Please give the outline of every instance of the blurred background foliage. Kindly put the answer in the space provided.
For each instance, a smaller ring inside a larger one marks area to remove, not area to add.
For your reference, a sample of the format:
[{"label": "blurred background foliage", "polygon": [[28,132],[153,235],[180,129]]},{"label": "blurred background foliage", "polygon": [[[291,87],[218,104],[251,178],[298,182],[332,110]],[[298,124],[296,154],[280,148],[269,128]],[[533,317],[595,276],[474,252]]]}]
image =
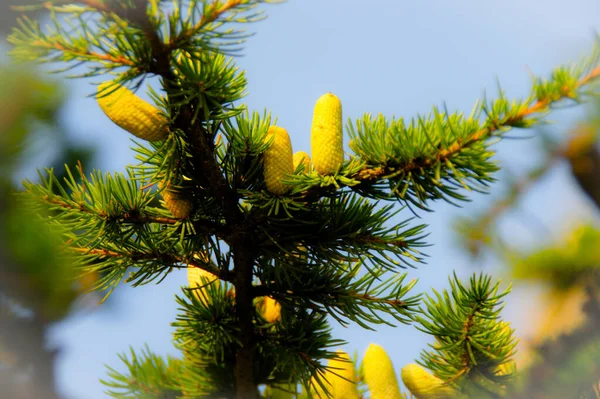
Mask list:
[{"label": "blurred background foliage", "polygon": [[[61,250],[61,242],[39,217],[34,215],[15,193],[22,188],[15,179],[34,157],[50,156],[49,166],[56,166],[57,174],[64,170],[63,164],[75,165],[79,161],[90,164],[93,153],[91,149],[73,145],[56,120],[64,96],[61,87],[47,78],[41,79],[36,71],[5,65],[0,65],[0,200],[0,385],[3,398],[31,399],[36,398],[59,398],[55,386],[54,360],[58,349],[47,345],[47,331],[50,325],[65,318],[81,303],[80,299],[97,277],[92,275],[79,276],[68,257]],[[51,143],[52,151],[48,154],[49,147],[43,148],[39,143]],[[5,14],[0,10],[3,19]]]},{"label": "blurred background foliage", "polygon": [[[600,101],[591,106],[586,120],[574,127],[561,141],[542,132],[541,162],[518,178],[504,185],[505,194],[480,214],[458,220],[455,226],[463,246],[475,259],[490,253],[500,259],[508,280],[518,285],[541,289],[540,307],[526,317],[533,327],[533,335],[521,339],[517,360],[520,375],[511,398],[600,398],[600,230],[596,220],[568,221],[574,227],[558,239],[551,239],[549,234],[541,233],[539,238],[545,243],[536,248],[524,250],[510,237],[503,235],[498,225],[502,218],[519,207],[520,200],[554,168],[568,162],[572,178],[577,182],[581,195],[586,196],[593,205],[597,215],[600,216]],[[524,229],[532,229],[531,220],[520,216],[519,221]]]}]

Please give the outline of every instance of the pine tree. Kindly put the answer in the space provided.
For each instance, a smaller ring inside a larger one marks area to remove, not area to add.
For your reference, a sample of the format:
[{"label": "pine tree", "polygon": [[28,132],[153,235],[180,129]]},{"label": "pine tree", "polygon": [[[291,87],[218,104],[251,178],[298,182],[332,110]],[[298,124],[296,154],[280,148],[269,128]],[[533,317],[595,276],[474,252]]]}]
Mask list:
[{"label": "pine tree", "polygon": [[[42,28],[39,22],[24,17],[9,39],[15,60],[67,63],[65,70],[82,63],[90,67],[80,78],[110,75],[95,88],[99,107],[119,126],[136,137],[135,149],[139,163],[128,167],[126,174],[67,169],[68,178],[60,180],[52,168],[40,173],[41,183],[26,182],[22,199],[39,211],[51,210],[50,227],[64,242],[82,273],[100,273],[95,289],[109,294],[122,280],[134,286],[160,281],[173,270],[187,268],[190,283],[176,299],[180,307],[174,340],[182,358],[159,358],[148,349],[122,357],[129,371],[123,375],[112,368],[105,382],[114,398],[224,398],[357,396],[369,391],[374,399],[381,392],[402,396],[395,381],[378,379],[376,375],[395,375],[384,351],[372,348],[359,373],[347,354],[336,350],[344,342],[332,336],[327,316],[342,324],[355,323],[367,329],[393,321],[414,325],[435,337],[435,345],[420,358],[420,365],[405,365],[400,376],[416,398],[469,397],[497,398],[506,395],[513,376],[514,332],[501,318],[502,298],[508,295],[490,275],[474,275],[466,284],[452,276],[449,291],[424,297],[412,291],[414,285],[401,270],[423,262],[427,227],[414,223],[411,217],[397,224],[391,218],[399,213],[428,211],[432,202],[441,200],[456,203],[467,200],[468,191],[486,191],[498,170],[490,145],[512,129],[536,126],[556,104],[584,101],[597,94],[590,88],[600,75],[597,50],[579,65],[557,68],[548,79],[535,78],[528,98],[508,100],[500,89],[497,100],[480,99],[469,115],[436,108],[428,115],[408,120],[368,114],[345,125],[352,154],[344,155],[342,101],[331,92],[316,101],[311,137],[313,147],[310,157],[292,152],[293,144],[284,126],[276,126],[269,112],[250,112],[242,102],[247,81],[233,59],[247,37],[238,25],[262,19],[261,0],[191,0],[169,4],[155,0],[81,0],[76,3],[51,1],[37,7],[51,10],[51,26]],[[160,78],[160,88],[149,88],[154,106],[135,95],[148,75]]]}]

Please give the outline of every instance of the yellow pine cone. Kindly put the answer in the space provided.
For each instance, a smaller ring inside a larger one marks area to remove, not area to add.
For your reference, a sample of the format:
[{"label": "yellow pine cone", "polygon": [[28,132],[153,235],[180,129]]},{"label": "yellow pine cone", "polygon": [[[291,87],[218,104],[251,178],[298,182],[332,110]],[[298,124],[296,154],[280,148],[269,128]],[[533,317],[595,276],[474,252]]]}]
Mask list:
[{"label": "yellow pine cone", "polygon": [[344,159],[343,144],[342,113],[342,107],[341,102],[338,97],[331,93],[326,93],[317,100],[314,110],[311,132],[311,145],[313,166],[318,173],[324,175],[336,173],[341,168]]},{"label": "yellow pine cone", "polygon": [[194,207],[193,199],[176,191],[170,190],[167,184],[166,189],[164,183],[159,183],[159,187],[162,191],[161,194],[165,203],[167,207],[175,218],[182,219],[189,217]]},{"label": "yellow pine cone", "polygon": [[271,145],[264,153],[264,178],[267,190],[276,195],[283,195],[289,190],[290,186],[282,184],[281,180],[285,178],[287,174],[292,174],[294,170],[293,165],[292,145],[287,131],[283,128],[276,126],[271,126],[268,131],[265,140],[269,141],[273,138]]},{"label": "yellow pine cone", "polygon": [[[328,366],[332,369],[326,371],[324,377],[325,386],[330,394],[332,399],[360,399],[357,386],[357,377],[355,373],[354,366],[348,354],[345,351],[337,350],[338,359],[329,359]],[[324,392],[320,389],[319,385],[315,382],[317,388],[314,396],[320,398],[327,398]]]},{"label": "yellow pine cone", "polygon": [[400,391],[397,378],[391,360],[385,351],[381,346],[374,344],[370,344],[365,354],[362,367],[365,381],[369,389],[371,399],[404,399]]},{"label": "yellow pine cone", "polygon": [[139,138],[150,141],[157,141],[164,140],[168,134],[168,120],[160,112],[157,108],[140,98],[127,88],[120,86],[115,90],[113,81],[108,81],[98,85],[98,92],[101,93],[106,90],[110,94],[97,98],[97,102],[105,114],[117,125]]},{"label": "yellow pine cone", "polygon": [[310,157],[306,152],[302,151],[299,151],[293,154],[293,169],[296,170],[300,164],[303,164],[304,168],[304,173],[305,173],[309,172],[311,161]]},{"label": "yellow pine cone", "polygon": [[402,369],[401,376],[405,386],[418,399],[451,399],[456,397],[457,393],[455,389],[449,386],[444,385],[443,381],[433,375],[419,365],[415,364],[409,364]]},{"label": "yellow pine cone", "polygon": [[[210,300],[209,295],[206,288],[208,282],[214,280],[216,281],[209,284],[220,284],[219,280],[211,273],[205,270],[201,269],[197,267],[187,267],[188,280],[188,284],[190,288],[198,288],[193,291],[194,296],[206,306]],[[203,280],[203,278],[208,280],[210,281]]]},{"label": "yellow pine cone", "polygon": [[272,324],[280,320],[281,316],[281,305],[274,299],[270,297],[265,296],[259,304],[259,308],[262,315],[266,321]]}]

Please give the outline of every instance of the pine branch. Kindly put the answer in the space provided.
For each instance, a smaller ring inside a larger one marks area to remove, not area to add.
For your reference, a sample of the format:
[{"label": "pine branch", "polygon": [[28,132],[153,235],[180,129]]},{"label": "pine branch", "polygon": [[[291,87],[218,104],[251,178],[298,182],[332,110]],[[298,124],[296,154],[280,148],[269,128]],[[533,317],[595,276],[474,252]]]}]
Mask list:
[{"label": "pine branch", "polygon": [[498,293],[499,283],[492,285],[490,277],[472,275],[468,288],[464,286],[455,275],[450,281],[451,293],[445,292],[441,294],[435,292],[435,298],[428,296],[425,301],[425,317],[416,315],[414,319],[420,323],[419,329],[434,336],[436,340],[432,347],[433,351],[422,351],[420,363],[433,371],[437,376],[448,384],[460,387],[462,392],[477,396],[483,393],[494,398],[502,397],[506,390],[506,384],[513,374],[501,372],[499,367],[509,362],[516,345],[513,332],[508,325],[499,319],[499,314],[502,309],[501,298],[508,294],[510,288],[502,293]]},{"label": "pine branch", "polygon": [[[332,184],[338,187],[348,187],[362,194],[385,199],[396,198],[425,209],[427,201],[441,198],[447,200],[453,199],[464,200],[464,196],[458,193],[456,189],[481,190],[492,180],[490,174],[498,169],[489,159],[493,153],[488,150],[488,139],[501,137],[512,128],[529,128],[541,121],[535,115],[548,113],[555,104],[566,99],[580,101],[582,88],[598,80],[600,76],[600,67],[593,67],[597,62],[596,54],[578,68],[570,70],[563,68],[556,69],[549,80],[536,79],[529,99],[511,102],[501,93],[500,98],[488,104],[484,101],[475,107],[470,117],[465,119],[461,115],[441,113],[435,108],[432,117],[421,117],[407,126],[402,119],[389,121],[381,115],[374,119],[369,114],[356,122],[356,128],[349,123],[348,128],[351,137],[350,146],[356,154],[333,179],[316,181],[314,176],[301,176],[290,179],[288,184],[294,184],[294,192],[301,192],[303,198],[317,199],[329,192]],[[481,112],[487,114],[483,120],[479,120]],[[362,165],[357,171],[353,165]]]},{"label": "pine branch", "polygon": [[268,295],[279,301],[283,306],[307,308],[330,315],[342,325],[347,325],[351,320],[366,329],[373,329],[372,324],[394,325],[384,317],[388,316],[401,323],[408,323],[420,299],[419,296],[408,296],[409,291],[415,286],[416,280],[405,283],[406,274],[393,274],[388,277],[385,268],[372,268],[360,274],[362,263],[349,267],[347,261],[329,262],[325,264],[292,264],[288,262],[270,268],[262,264],[261,285],[254,287],[254,296]]},{"label": "pine branch", "polygon": [[206,263],[199,263],[187,258],[175,256],[171,254],[162,254],[150,252],[136,252],[120,251],[98,248],[70,247],[69,250],[102,260],[107,258],[111,258],[118,261],[125,261],[129,264],[134,264],[140,261],[153,261],[161,263],[163,269],[180,268],[195,267],[206,271],[216,276],[221,280],[226,281],[233,282],[235,274],[231,272],[222,270],[219,268]]},{"label": "pine branch", "polygon": [[248,1],[246,0],[228,0],[224,5],[219,1],[215,1],[208,5],[198,22],[190,28],[182,31],[178,36],[171,40],[168,46],[172,49],[176,49],[183,48],[191,38],[199,33],[208,25],[218,20],[220,16]]},{"label": "pine branch", "polygon": [[101,380],[101,383],[110,388],[106,393],[113,398],[144,399],[173,399],[181,397],[182,393],[179,387],[179,376],[186,371],[182,361],[168,356],[166,360],[154,354],[146,347],[139,356],[131,347],[130,352],[130,360],[124,354],[118,355],[127,368],[128,373],[125,374],[108,367],[110,381]]},{"label": "pine branch", "polygon": [[41,201],[51,205],[56,205],[67,210],[74,210],[91,214],[100,218],[111,218],[116,219],[120,222],[138,224],[152,223],[167,224],[173,225],[180,222],[182,220],[174,218],[145,215],[132,214],[128,212],[118,215],[110,214],[101,210],[98,211],[88,208],[82,204],[75,205],[72,203],[62,200],[60,196],[56,196],[52,198],[47,195],[41,198]]}]

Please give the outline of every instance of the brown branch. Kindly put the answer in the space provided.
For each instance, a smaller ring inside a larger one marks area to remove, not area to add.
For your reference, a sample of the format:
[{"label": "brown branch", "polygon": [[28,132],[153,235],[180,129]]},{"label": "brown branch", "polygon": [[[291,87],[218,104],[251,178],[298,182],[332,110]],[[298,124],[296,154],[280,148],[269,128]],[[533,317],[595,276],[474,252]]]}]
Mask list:
[{"label": "brown branch", "polygon": [[[81,204],[75,205],[62,200],[57,197],[52,198],[47,195],[41,198],[46,203],[57,205],[65,209],[77,210],[85,213],[97,215],[100,218],[118,220],[125,223],[140,224],[146,224],[155,223],[169,225],[173,225],[182,222],[184,219],[169,217],[136,214],[135,212],[127,212],[117,216],[111,215],[104,212],[95,212]],[[204,219],[193,220],[194,227],[210,234],[214,234],[218,237],[223,238],[228,237],[230,233],[230,229],[218,222]]]},{"label": "brown branch", "polygon": [[375,297],[371,295],[367,294],[351,294],[348,296],[355,298],[372,302],[381,303],[388,305],[394,308],[402,307],[406,307],[406,302],[402,300],[397,300]]},{"label": "brown branch", "polygon": [[256,346],[256,334],[253,321],[254,309],[253,301],[254,297],[254,292],[252,283],[254,259],[251,253],[252,243],[250,234],[243,233],[236,236],[231,244],[235,263],[235,310],[239,323],[240,332],[238,337],[240,344],[236,351],[236,399],[255,399],[259,397],[254,377]]},{"label": "brown branch", "polygon": [[51,198],[47,195],[41,198],[47,203],[60,206],[61,208],[75,210],[90,214],[94,214],[100,218],[106,218],[104,219],[113,218],[128,223],[142,224],[149,223],[167,224],[172,225],[181,222],[181,219],[166,217],[146,215],[138,215],[128,212],[118,216],[114,216],[104,212],[95,212],[82,204],[74,205],[56,198]]},{"label": "brown branch", "polygon": [[222,270],[217,267],[213,267],[206,263],[199,263],[187,258],[176,256],[169,254],[163,254],[136,252],[119,252],[112,250],[99,248],[69,247],[70,250],[86,255],[93,255],[102,258],[118,258],[129,259],[133,262],[144,260],[153,260],[160,261],[168,265],[168,267],[179,268],[195,267],[206,271],[214,275],[221,280],[229,282],[233,282],[235,277],[235,273]]},{"label": "brown branch", "polygon": [[31,45],[43,48],[51,49],[55,49],[62,52],[85,58],[90,58],[95,59],[99,61],[106,61],[125,66],[135,67],[134,62],[122,56],[114,56],[107,54],[100,53],[87,50],[88,51],[83,51],[80,49],[72,48],[68,47],[63,44],[56,42],[49,43],[43,41],[37,40],[31,42]]}]

